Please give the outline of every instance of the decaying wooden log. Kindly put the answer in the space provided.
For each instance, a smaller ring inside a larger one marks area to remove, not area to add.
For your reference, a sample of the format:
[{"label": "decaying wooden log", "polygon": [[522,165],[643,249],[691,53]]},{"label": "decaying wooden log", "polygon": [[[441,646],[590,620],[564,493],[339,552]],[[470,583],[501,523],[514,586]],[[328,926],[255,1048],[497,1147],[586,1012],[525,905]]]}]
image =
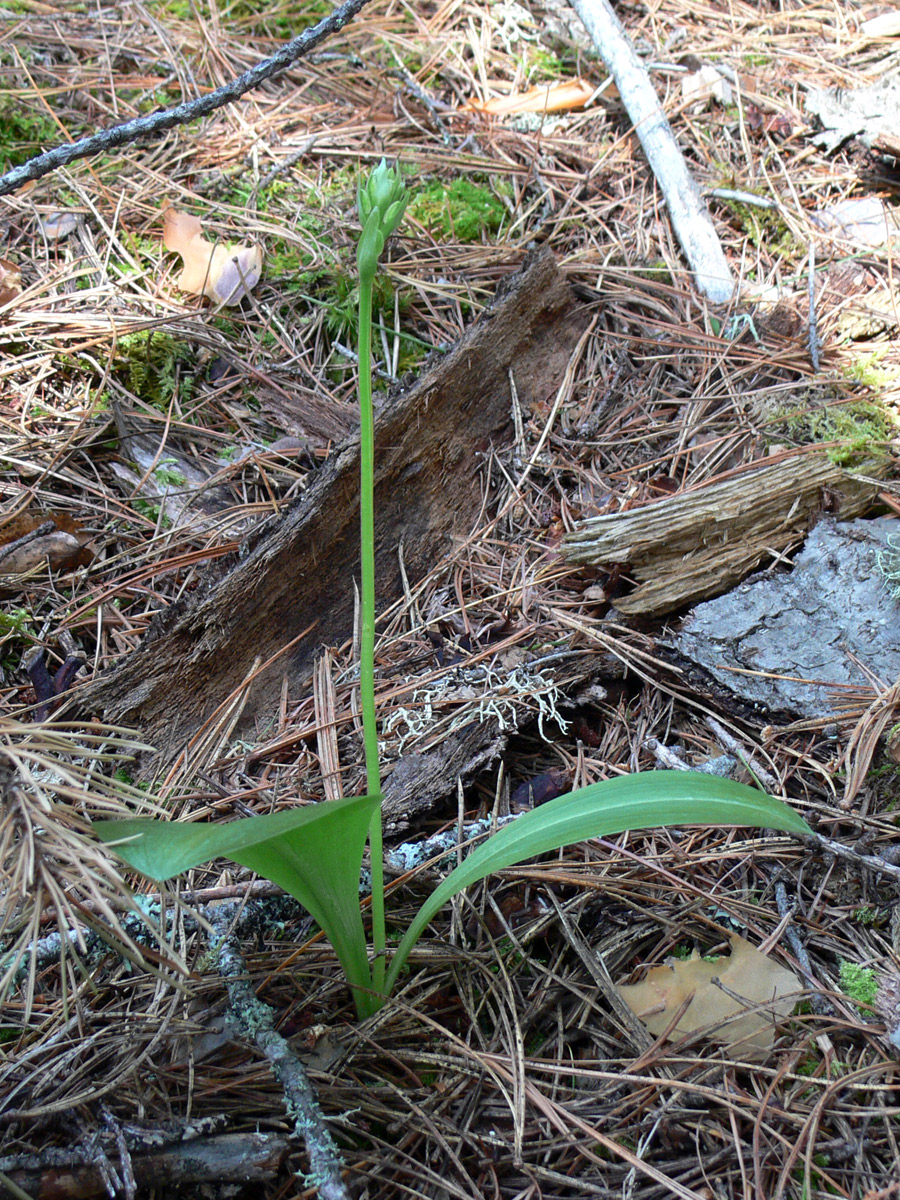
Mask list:
[{"label": "decaying wooden log", "polygon": [[[299,640],[248,685],[242,725],[276,710],[284,676],[295,689],[307,680],[318,646],[341,643],[352,631],[354,578],[358,571],[358,438],[354,435],[333,454],[294,507],[249,542],[239,560],[183,606],[174,606],[157,620],[139,649],[122,664],[79,691],[80,704],[115,723],[136,728],[157,751],[156,768],[170,764],[219,705],[240,691],[256,667]],[[402,594],[397,550],[401,543],[407,575],[413,583],[451,551],[455,538],[470,532],[481,513],[483,485],[479,473],[492,447],[503,447],[512,439],[510,371],[522,406],[550,399],[559,387],[572,352],[588,320],[546,248],[530,256],[521,271],[500,289],[492,309],[463,336],[457,346],[408,390],[387,400],[376,418],[376,587],[381,604]]]},{"label": "decaying wooden log", "polygon": [[[129,1156],[135,1186],[142,1191],[152,1188],[178,1188],[210,1182],[222,1185],[230,1183],[244,1185],[271,1180],[277,1173],[291,1146],[290,1139],[281,1133],[234,1133],[176,1143],[148,1153],[136,1153]],[[46,1200],[86,1200],[90,1197],[109,1195],[109,1182],[98,1160],[96,1151],[72,1152],[51,1150],[35,1155],[26,1155],[0,1160],[3,1173],[26,1194]],[[127,1193],[116,1189],[117,1196]]]},{"label": "decaying wooden log", "polygon": [[[844,519],[858,516],[873,504],[878,485],[855,479],[851,473],[833,464],[822,452],[790,454],[736,473],[730,478],[678,494],[642,508],[586,519],[564,538],[564,555],[572,562],[596,566],[626,562],[638,585],[632,593],[614,602],[617,609],[628,616],[658,616],[723,592],[735,585],[772,554],[783,551],[807,533],[817,515],[827,507]],[[877,464],[867,464],[865,475],[877,475],[881,469]]]}]

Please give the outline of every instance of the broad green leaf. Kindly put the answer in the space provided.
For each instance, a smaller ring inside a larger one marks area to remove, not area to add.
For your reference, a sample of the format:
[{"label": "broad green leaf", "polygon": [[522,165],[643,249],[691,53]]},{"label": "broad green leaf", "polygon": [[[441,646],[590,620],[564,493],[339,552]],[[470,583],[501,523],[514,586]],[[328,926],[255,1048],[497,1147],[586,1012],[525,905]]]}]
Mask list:
[{"label": "broad green leaf", "polygon": [[220,824],[167,822],[145,819],[98,822],[92,828],[127,864],[159,882],[219,856],[229,858],[277,884],[301,903],[327,935],[351,984],[369,989],[371,980],[359,898],[360,869],[370,821],[378,802],[364,795]]},{"label": "broad green leaf", "polygon": [[785,803],[747,786],[696,772],[652,771],[601,781],[544,804],[509,823],[471,852],[442,882],[422,906],[397,948],[387,975],[386,990],[389,995],[403,964],[431,919],[451,897],[495,871],[582,840],[613,835],[627,830],[670,825],[745,825],[765,827],[804,834],[812,832],[804,820]]}]

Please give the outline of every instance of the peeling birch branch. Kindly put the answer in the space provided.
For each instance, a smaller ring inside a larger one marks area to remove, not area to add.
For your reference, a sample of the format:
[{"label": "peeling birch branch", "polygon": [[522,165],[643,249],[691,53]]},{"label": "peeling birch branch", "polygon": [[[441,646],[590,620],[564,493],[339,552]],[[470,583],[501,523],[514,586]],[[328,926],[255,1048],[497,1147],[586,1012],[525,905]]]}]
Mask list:
[{"label": "peeling birch branch", "polygon": [[621,23],[607,0],[571,0],[572,6],[590,34],[593,43],[611,74],[666,201],[674,230],[701,293],[714,303],[728,303],[734,295],[735,282],[700,190],[690,173],[646,71],[637,56]]}]

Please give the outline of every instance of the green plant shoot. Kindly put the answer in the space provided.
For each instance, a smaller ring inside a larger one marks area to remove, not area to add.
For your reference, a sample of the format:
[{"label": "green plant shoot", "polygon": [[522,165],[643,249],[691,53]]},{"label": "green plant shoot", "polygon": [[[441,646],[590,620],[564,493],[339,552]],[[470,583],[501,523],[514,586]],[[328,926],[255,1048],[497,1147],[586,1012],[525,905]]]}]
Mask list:
[{"label": "green plant shoot", "polygon": [[363,721],[367,794],[378,802],[372,816],[369,834],[372,893],[373,988],[376,995],[382,994],[385,980],[386,960],[381,802],[382,798],[377,733],[374,681],[375,616],[374,507],[374,419],[371,370],[372,299],[374,280],[386,240],[398,226],[406,206],[406,196],[399,170],[390,168],[384,159],[366,181],[358,186],[358,210],[362,231],[358,246],[357,263],[359,278],[359,333],[358,340],[360,427],[360,512],[361,558],[360,698]]},{"label": "green plant shoot", "polygon": [[[634,829],[666,825],[754,825],[802,834],[812,830],[788,804],[744,785],[693,772],[653,771],[598,782],[556,799],[518,818],[480,844],[445,878],[420,909],[388,964],[385,931],[381,799],[374,683],[375,607],[374,568],[374,422],[371,381],[372,288],[384,244],[401,222],[407,199],[400,172],[383,161],[358,190],[358,210],[362,228],[357,257],[359,277],[359,335],[361,582],[360,691],[363,720],[367,794],[223,824],[164,822],[148,819],[98,822],[93,829],[127,864],[159,882],[217,857],[228,857],[279,885],[307,909],[331,942],[349,984],[360,1019],[377,1012],[387,1000],[411,951],[438,910],[456,894],[496,871],[575,842]],[[370,958],[361,915],[359,889],[366,840],[370,846],[372,885],[372,952]]]}]

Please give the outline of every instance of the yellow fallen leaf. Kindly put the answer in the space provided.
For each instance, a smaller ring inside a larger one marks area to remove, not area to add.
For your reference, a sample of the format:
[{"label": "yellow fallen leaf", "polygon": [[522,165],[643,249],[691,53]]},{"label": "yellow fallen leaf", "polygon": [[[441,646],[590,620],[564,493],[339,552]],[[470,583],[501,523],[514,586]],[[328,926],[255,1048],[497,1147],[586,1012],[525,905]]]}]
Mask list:
[{"label": "yellow fallen leaf", "polygon": [[[795,975],[759,951],[743,938],[731,935],[731,956],[707,963],[695,950],[691,959],[651,968],[642,983],[618,986],[622,998],[655,1037],[664,1032],[681,1006],[688,1001],[686,1010],[669,1036],[678,1037],[709,1026],[722,1026],[710,1029],[709,1038],[734,1051],[741,1058],[752,1061],[764,1059],[774,1044],[777,1020],[790,1014],[796,1002],[795,998],[784,998],[800,990],[801,984]],[[723,1026],[721,1022],[757,1004],[767,1004],[765,1011],[750,1011]],[[715,978],[724,986],[717,986]]]},{"label": "yellow fallen leaf", "polygon": [[227,248],[219,243],[213,244],[204,237],[200,219],[169,206],[165,209],[163,239],[166,249],[180,254],[183,260],[183,269],[177,285],[181,290],[194,294],[207,296],[214,304],[233,306],[239,304],[258,282],[261,274],[263,255],[261,246],[236,245]]},{"label": "yellow fallen leaf", "polygon": [[596,90],[584,79],[578,78],[573,80],[546,86],[532,88],[526,92],[508,96],[495,98],[486,102],[472,101],[462,107],[461,111],[477,111],[485,114],[500,115],[534,112],[557,112],[583,107]]}]

